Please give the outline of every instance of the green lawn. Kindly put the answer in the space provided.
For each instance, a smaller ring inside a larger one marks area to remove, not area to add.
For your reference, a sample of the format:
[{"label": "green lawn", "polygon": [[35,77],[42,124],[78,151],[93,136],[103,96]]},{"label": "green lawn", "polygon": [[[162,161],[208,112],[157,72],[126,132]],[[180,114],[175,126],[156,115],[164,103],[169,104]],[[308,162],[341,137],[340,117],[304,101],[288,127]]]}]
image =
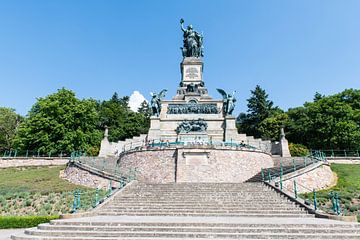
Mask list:
[{"label": "green lawn", "polygon": [[[60,171],[64,170],[65,166],[49,166],[45,167],[23,167],[0,169],[0,215],[7,216],[25,216],[40,215],[42,216],[57,215],[71,212],[74,199],[74,189],[81,189],[81,202],[80,209],[86,210],[92,207],[96,201],[95,195],[96,190],[73,184],[59,177]],[[99,198],[105,197],[105,191],[99,191]]]},{"label": "green lawn", "polygon": [[[326,208],[331,209],[331,203],[329,199],[329,192],[335,192],[339,193],[340,198],[341,202],[341,206],[342,212],[346,215],[353,215],[358,214],[358,219],[360,222],[360,216],[359,218],[360,210],[360,164],[331,164],[331,169],[337,174],[338,178],[337,185],[329,189],[320,191],[317,194],[317,199],[321,206]],[[312,193],[308,194],[302,194],[306,198],[312,198]]]},{"label": "green lawn", "polygon": [[71,183],[65,180],[59,178],[60,171],[65,169],[65,166],[51,166],[49,167],[24,167],[14,168],[0,169],[0,193],[4,194],[5,193],[11,191],[21,191],[38,192],[44,194],[52,192],[57,192],[72,191],[77,188],[87,189],[86,188]]}]

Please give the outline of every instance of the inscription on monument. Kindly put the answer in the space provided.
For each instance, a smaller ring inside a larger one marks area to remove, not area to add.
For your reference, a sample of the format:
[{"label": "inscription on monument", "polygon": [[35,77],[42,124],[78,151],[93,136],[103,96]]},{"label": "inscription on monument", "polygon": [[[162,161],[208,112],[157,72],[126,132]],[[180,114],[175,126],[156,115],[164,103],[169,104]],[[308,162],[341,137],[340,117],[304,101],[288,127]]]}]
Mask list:
[{"label": "inscription on monument", "polygon": [[201,80],[200,71],[200,66],[185,66],[184,69],[185,74],[184,75],[184,80]]},{"label": "inscription on monument", "polygon": [[197,104],[191,103],[189,104],[170,104],[168,105],[167,114],[217,114],[220,112],[219,111],[216,104]]},{"label": "inscription on monument", "polygon": [[198,70],[194,67],[190,67],[186,69],[186,77],[192,79],[199,78],[198,74]]}]

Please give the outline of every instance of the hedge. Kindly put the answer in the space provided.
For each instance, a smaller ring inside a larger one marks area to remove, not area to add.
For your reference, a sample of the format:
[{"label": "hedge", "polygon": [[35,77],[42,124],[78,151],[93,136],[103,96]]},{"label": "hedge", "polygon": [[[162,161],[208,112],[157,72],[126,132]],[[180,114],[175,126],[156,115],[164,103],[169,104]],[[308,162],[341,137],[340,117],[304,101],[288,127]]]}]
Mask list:
[{"label": "hedge", "polygon": [[57,215],[54,215],[50,216],[0,216],[0,229],[17,228],[27,228],[34,227],[41,223],[46,223],[53,219],[57,219],[60,217]]}]

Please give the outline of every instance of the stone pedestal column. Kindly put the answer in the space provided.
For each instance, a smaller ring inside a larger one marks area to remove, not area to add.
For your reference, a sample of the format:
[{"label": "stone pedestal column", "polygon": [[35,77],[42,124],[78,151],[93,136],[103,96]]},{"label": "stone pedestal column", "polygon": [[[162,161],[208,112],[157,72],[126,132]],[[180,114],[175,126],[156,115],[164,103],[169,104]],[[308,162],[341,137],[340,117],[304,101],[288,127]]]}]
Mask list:
[{"label": "stone pedestal column", "polygon": [[290,153],[287,139],[285,137],[284,128],[281,128],[280,141],[280,153],[282,157],[291,157],[291,154]]},{"label": "stone pedestal column", "polygon": [[111,143],[109,142],[108,137],[108,128],[109,127],[105,126],[104,138],[102,139],[99,154],[98,156],[101,157],[106,157],[113,154],[112,149]]},{"label": "stone pedestal column", "polygon": [[225,117],[224,130],[225,135],[224,138],[225,138],[224,141],[227,142],[235,141],[239,141],[238,137],[239,138],[237,130],[235,120],[237,119],[233,116],[227,116]]},{"label": "stone pedestal column", "polygon": [[156,140],[160,138],[160,117],[152,116],[150,119],[150,128],[148,134],[148,140]]}]

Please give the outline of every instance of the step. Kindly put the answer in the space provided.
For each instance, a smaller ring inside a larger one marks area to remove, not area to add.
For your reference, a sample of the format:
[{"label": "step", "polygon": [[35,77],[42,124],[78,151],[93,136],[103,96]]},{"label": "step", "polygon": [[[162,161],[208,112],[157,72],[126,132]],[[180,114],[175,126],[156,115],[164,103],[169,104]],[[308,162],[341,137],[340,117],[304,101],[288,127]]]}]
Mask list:
[{"label": "step", "polygon": [[[133,231],[123,232],[103,231],[105,232],[97,231],[96,232],[90,231],[76,231],[72,232],[62,231],[58,231],[50,230],[52,231],[40,230],[26,230],[25,234],[36,236],[57,236],[76,237],[80,236],[89,237],[144,237],[154,238],[155,237],[159,237],[196,238],[229,238],[238,239],[243,237],[251,239],[256,239],[260,237],[264,237],[262,233],[244,233],[202,232],[160,232],[156,231],[146,232],[139,232]],[[307,239],[311,238],[316,239],[344,239],[342,238],[351,239],[358,239],[360,235],[356,234],[336,234],[332,233],[328,234],[323,233],[319,234],[315,233],[272,233],[266,233],[267,238],[280,239]]]},{"label": "step", "polygon": [[272,233],[280,232],[293,233],[343,233],[360,234],[360,229],[356,230],[348,228],[342,229],[339,228],[335,229],[334,228],[318,227],[286,228],[280,226],[263,228],[255,227],[240,227],[236,226],[230,227],[216,227],[194,226],[179,226],[181,227],[173,226],[118,226],[74,226],[58,225],[40,224],[38,227],[39,230],[56,231],[111,231],[115,232],[134,231],[144,231],[148,232],[152,231],[167,232],[165,231],[188,232],[218,232],[241,233],[251,232]]}]

